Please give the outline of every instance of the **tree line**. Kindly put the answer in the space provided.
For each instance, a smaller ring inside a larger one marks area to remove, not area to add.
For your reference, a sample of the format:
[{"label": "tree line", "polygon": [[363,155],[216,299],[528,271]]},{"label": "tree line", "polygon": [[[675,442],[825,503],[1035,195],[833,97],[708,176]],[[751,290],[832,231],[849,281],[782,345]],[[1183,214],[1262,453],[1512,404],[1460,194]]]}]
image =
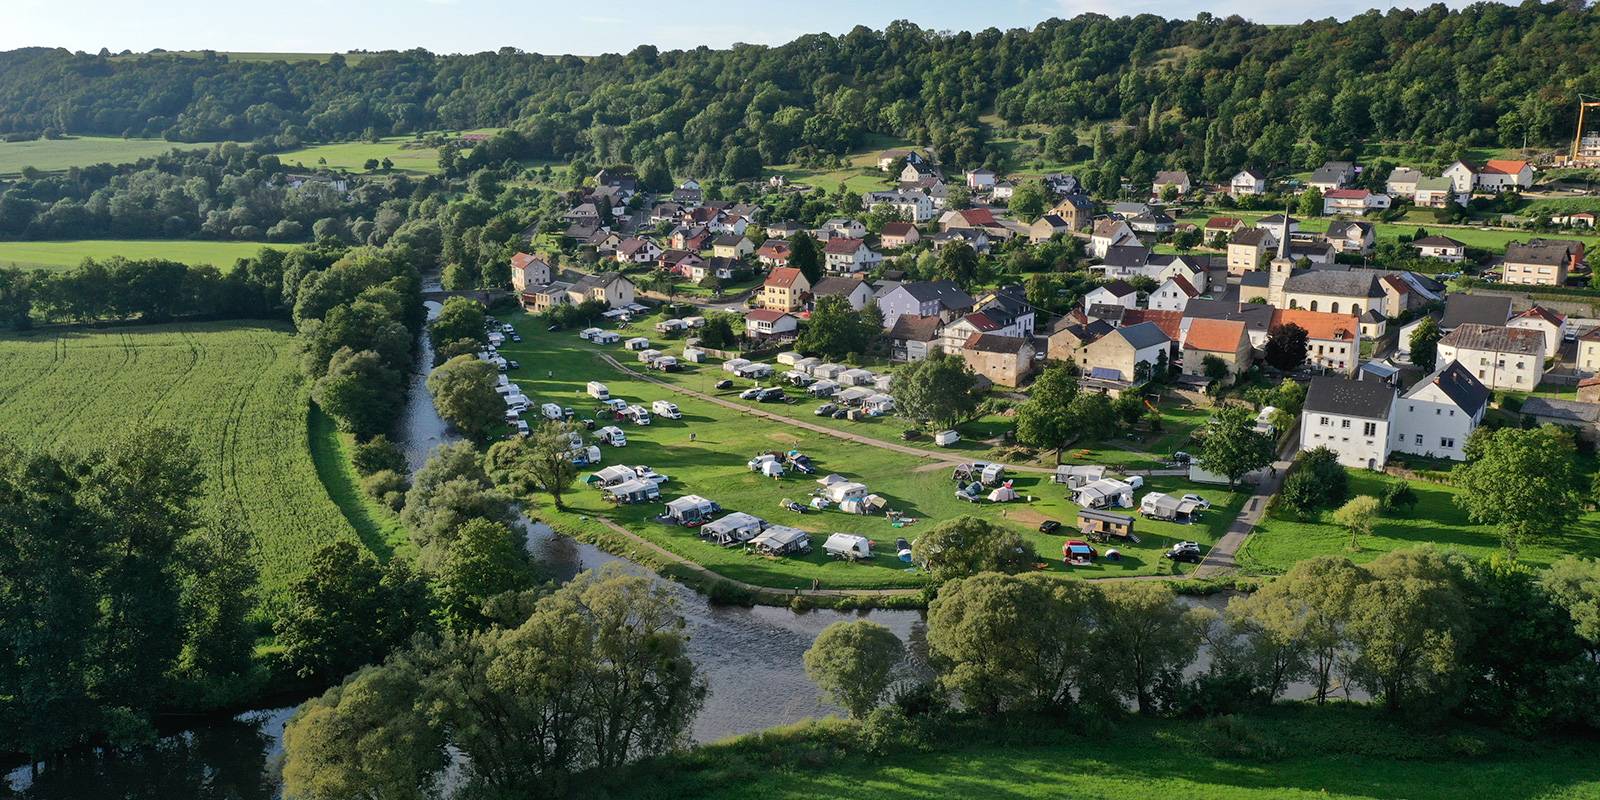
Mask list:
[{"label": "tree line", "polygon": [[1594,13],[1570,4],[1477,5],[1456,11],[1440,6],[1273,27],[1204,13],[1187,22],[1150,15],[1112,19],[1096,13],[1045,21],[1031,30],[938,33],[900,20],[882,29],[802,36],[787,44],[663,52],[649,46],[588,58],[500,51],[444,57],[420,50],[368,54],[359,62],[235,62],[213,53],[124,57],[34,47],[0,54],[0,132],[46,130],[166,138],[176,141],[264,140],[278,147],[449,128],[514,127],[521,140],[512,157],[663,164],[675,173],[753,178],[763,163],[821,162],[847,152],[874,133],[929,144],[944,162],[968,167],[1002,160],[979,117],[996,111],[1006,126],[1044,125],[1042,132],[1022,134],[1028,152],[1055,160],[1092,160],[1138,182],[1158,168],[1185,167],[1205,178],[1220,178],[1242,166],[1281,171],[1348,154],[1361,141],[1424,141],[1453,158],[1467,145],[1555,144],[1571,130],[1577,90],[1598,82]]}]

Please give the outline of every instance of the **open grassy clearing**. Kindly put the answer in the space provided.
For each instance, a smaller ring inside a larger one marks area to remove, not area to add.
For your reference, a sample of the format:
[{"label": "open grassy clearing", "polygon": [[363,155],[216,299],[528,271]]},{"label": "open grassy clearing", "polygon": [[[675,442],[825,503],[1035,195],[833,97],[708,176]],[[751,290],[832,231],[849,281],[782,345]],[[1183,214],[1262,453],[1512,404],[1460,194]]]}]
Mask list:
[{"label": "open grassy clearing", "polygon": [[[520,316],[513,319],[526,341],[502,349],[523,366],[511,376],[535,402],[554,402],[573,407],[581,417],[591,416],[597,404],[582,394],[586,381],[601,380],[613,396],[645,405],[662,398],[677,403],[685,416],[680,420],[657,419],[647,428],[622,423],[629,440],[625,448],[602,447],[605,463],[647,464],[673,479],[662,489],[665,499],[693,493],[715,500],[730,511],[743,511],[819,534],[850,531],[872,538],[881,551],[891,551],[896,536],[912,538],[938,521],[973,513],[1016,528],[1033,542],[1050,572],[1066,574],[1059,550],[1068,536],[1038,534],[1037,523],[1053,518],[1073,527],[1077,507],[1066,500],[1066,490],[1042,474],[1017,474],[1014,488],[1022,495],[1035,495],[1035,502],[973,505],[956,499],[948,465],[824,435],[752,416],[680,394],[614,369],[599,359],[601,350],[577,338],[575,331],[547,332],[542,319]],[[690,530],[652,521],[663,508],[655,504],[613,507],[592,489],[580,488],[569,497],[570,513],[537,512],[567,531],[600,533],[604,529],[593,517],[607,517],[655,543],[731,578],[778,589],[809,586],[814,579],[826,588],[879,588],[919,586],[922,580],[888,552],[865,564],[836,563],[822,554],[819,537],[810,556],[769,559],[704,543]],[[1142,545],[1117,546],[1126,556],[1122,563],[1070,569],[1071,574],[1095,577],[1167,573],[1172,567],[1158,557],[1170,543],[1187,538],[1208,545],[1221,536],[1245,499],[1211,486],[1197,490],[1218,506],[1198,525],[1138,521]],[[850,515],[833,510],[798,515],[780,508],[780,499],[808,500],[819,476],[831,471],[859,481],[888,500],[890,507],[920,521],[897,530],[885,518]],[[792,473],[776,480],[751,473],[744,462],[758,452],[799,448],[817,461],[817,476]],[[1158,491],[1197,491],[1186,482],[1161,478],[1150,483]],[[703,374],[688,375],[689,386],[721,370],[702,365]],[[619,359],[631,354],[608,348]]]},{"label": "open grassy clearing", "polygon": [[842,182],[849,190],[860,193],[893,188],[898,174],[878,171],[878,156],[884,149],[908,149],[915,146],[908,141],[875,134],[868,136],[863,146],[847,156],[848,167],[838,169],[821,169],[805,167],[795,164],[785,164],[766,167],[763,175],[780,175],[791,184],[797,183],[831,192]]},{"label": "open grassy clearing", "polygon": [[123,164],[163,154],[175,149],[191,150],[211,148],[211,143],[190,143],[172,142],[160,139],[125,139],[117,137],[89,136],[73,136],[54,140],[41,139],[22,142],[0,142],[0,177],[15,176],[25,168],[31,167],[47,172],[63,171],[73,167],[82,167],[100,163]]},{"label": "open grassy clearing", "polygon": [[[433,174],[439,171],[439,149],[426,146],[411,136],[384,137],[377,142],[360,141],[310,145],[276,154],[283,165],[302,166],[306,169],[328,168],[356,173],[367,173],[365,162],[371,159],[382,160],[387,157],[394,163],[393,172],[416,174]],[[492,134],[499,129],[484,129],[464,132]]]},{"label": "open grassy clearing", "polygon": [[396,551],[411,552],[415,549],[397,513],[373,498],[361,488],[361,477],[354,467],[350,456],[356,443],[353,435],[339,432],[335,422],[314,405],[310,410],[308,436],[311,456],[318,474],[330,497],[353,527],[363,544],[385,561]]},{"label": "open grassy clearing", "polygon": [[[1301,521],[1282,509],[1274,509],[1255,529],[1236,560],[1248,571],[1278,574],[1302,559],[1325,555],[1344,555],[1358,562],[1368,562],[1389,551],[1431,542],[1476,557],[1486,557],[1500,548],[1500,539],[1492,527],[1472,523],[1451,500],[1458,490],[1448,485],[1412,480],[1411,485],[1419,500],[1414,510],[1404,515],[1383,515],[1371,535],[1360,538],[1360,551],[1349,552],[1349,532],[1332,522],[1331,510],[1310,521]],[[1600,556],[1600,513],[1587,513],[1565,531],[1540,541],[1522,544],[1518,558],[1531,566],[1545,566],[1564,555]],[[1351,470],[1351,494],[1381,496],[1385,486],[1401,479],[1363,470]]]},{"label": "open grassy clearing", "polygon": [[223,241],[159,240],[0,241],[0,266],[33,269],[62,270],[79,265],[85,258],[103,259],[118,256],[134,259],[163,258],[191,265],[212,265],[225,272],[231,269],[239,259],[253,256],[266,247],[289,249],[298,246],[290,243]]},{"label": "open grassy clearing", "polygon": [[[914,797],[1105,800],[1182,797],[1188,800],[1372,799],[1447,800],[1575,800],[1600,796],[1591,746],[1575,741],[1526,742],[1492,732],[1420,729],[1368,708],[1288,706],[1253,713],[1239,720],[1280,756],[1256,758],[1224,755],[1230,747],[1217,742],[1232,735],[1195,721],[1122,719],[1093,734],[1075,735],[1047,722],[1030,737],[1020,729],[1011,734],[1015,744],[946,745],[932,750],[876,758],[850,746],[849,733],[824,723],[775,731],[714,745],[640,769],[641,777],[613,796],[650,800],[669,798],[796,800],[901,800]],[[1463,752],[1476,744],[1482,753]]]},{"label": "open grassy clearing", "polygon": [[99,331],[0,337],[0,434],[37,447],[92,447],[117,431],[144,424],[164,424],[189,433],[206,475],[204,510],[254,533],[264,599],[273,602],[302,570],[312,549],[337,540],[357,541],[356,532],[327,494],[308,450],[308,392],[300,375],[287,328],[265,324],[199,324],[110,329]]},{"label": "open grassy clearing", "polygon": [[[1448,226],[1425,219],[1414,222],[1373,222],[1378,240],[1394,242],[1402,235],[1412,236],[1420,226],[1432,234],[1447,236],[1468,246],[1498,253],[1502,252],[1510,241],[1526,241],[1530,238],[1556,238],[1583,241],[1588,249],[1600,245],[1600,236],[1562,233],[1540,233],[1535,231],[1490,229],[1468,226]],[[1225,209],[1196,209],[1182,215],[1178,220],[1203,226],[1210,217],[1217,216],[1238,218],[1253,224],[1263,217],[1282,212],[1258,211],[1244,211]],[[1325,232],[1334,218],[1328,217],[1302,218],[1299,229],[1308,232]]]}]

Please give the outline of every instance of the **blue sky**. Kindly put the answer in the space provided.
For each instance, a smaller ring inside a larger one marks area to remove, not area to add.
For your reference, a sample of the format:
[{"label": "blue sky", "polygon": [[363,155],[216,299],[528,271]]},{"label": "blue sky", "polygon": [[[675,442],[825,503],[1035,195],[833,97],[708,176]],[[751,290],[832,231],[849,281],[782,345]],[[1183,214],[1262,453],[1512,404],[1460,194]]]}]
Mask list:
[{"label": "blue sky", "polygon": [[898,18],[939,30],[1029,27],[1046,18],[1094,12],[1115,16],[1148,13],[1187,19],[1205,10],[1220,16],[1236,13],[1261,22],[1284,23],[1331,16],[1345,18],[1371,8],[1425,3],[1342,0],[1310,3],[1265,0],[925,0],[917,2],[868,2],[864,0],[749,0],[708,4],[637,0],[558,2],[541,0],[278,0],[268,3],[231,0],[0,0],[0,50],[26,46],[57,46],[77,50],[217,49],[242,51],[303,52],[424,47],[437,52],[473,52],[511,46],[534,52],[590,54],[625,51],[645,42],[666,49],[727,46],[735,42],[780,44],[806,32],[844,32],[858,24],[879,28]]}]

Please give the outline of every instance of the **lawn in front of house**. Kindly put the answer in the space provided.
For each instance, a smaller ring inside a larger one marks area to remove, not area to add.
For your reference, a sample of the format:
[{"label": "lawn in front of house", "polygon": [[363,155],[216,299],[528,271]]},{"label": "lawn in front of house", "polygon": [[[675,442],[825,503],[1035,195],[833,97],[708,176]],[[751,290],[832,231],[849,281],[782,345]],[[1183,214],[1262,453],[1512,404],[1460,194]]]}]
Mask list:
[{"label": "lawn in front of house", "polygon": [[[1452,500],[1459,490],[1444,484],[1414,480],[1410,483],[1420,502],[1409,514],[1384,514],[1370,535],[1359,538],[1359,551],[1350,552],[1348,530],[1333,523],[1331,510],[1303,522],[1283,507],[1275,507],[1256,528],[1237,558],[1243,570],[1260,573],[1281,573],[1300,560],[1323,555],[1346,556],[1359,563],[1366,563],[1389,551],[1431,543],[1476,557],[1485,557],[1502,548],[1500,538],[1492,526],[1473,524]],[[1532,566],[1545,566],[1564,555],[1600,556],[1600,513],[1586,513],[1566,530],[1538,541],[1521,544],[1519,559]],[[1351,495],[1381,496],[1385,487],[1403,479],[1364,470],[1350,470]]]},{"label": "lawn in front of house", "polygon": [[[662,505],[611,506],[594,490],[581,486],[565,498],[570,510],[558,513],[544,503],[533,513],[550,516],[565,530],[603,532],[595,518],[606,517],[656,544],[730,578],[781,589],[811,586],[813,579],[826,588],[917,588],[923,581],[892,555],[896,537],[911,539],[940,521],[966,514],[975,514],[1015,529],[1033,543],[1050,573],[1068,574],[1059,552],[1068,535],[1041,535],[1036,527],[1047,518],[1062,522],[1070,532],[1078,509],[1066,499],[1067,491],[1042,473],[1017,474],[1013,485],[1020,495],[1037,497],[1033,502],[971,504],[956,499],[949,464],[796,428],[684,395],[609,366],[598,357],[603,352],[630,364],[635,355],[619,347],[599,348],[578,338],[574,330],[547,332],[542,317],[508,316],[525,340],[502,348],[502,352],[522,365],[510,375],[535,403],[552,402],[572,407],[580,418],[593,416],[598,404],[583,393],[588,380],[605,382],[612,396],[646,406],[661,398],[677,403],[684,416],[679,421],[656,417],[648,427],[618,422],[629,438],[624,449],[601,445],[605,464],[647,465],[672,478],[663,488],[664,499],[699,493],[731,511],[743,511],[815,534],[809,556],[768,558],[704,543],[690,530],[654,521]],[[1117,546],[1126,556],[1122,563],[1070,569],[1071,574],[1092,577],[1167,573],[1172,567],[1159,556],[1172,542],[1188,539],[1208,546],[1223,534],[1244,500],[1243,496],[1170,478],[1151,481],[1149,490],[1199,493],[1217,505],[1200,523],[1189,525],[1139,520],[1135,528],[1144,543]],[[919,521],[897,529],[885,518],[850,515],[834,510],[797,514],[779,507],[785,497],[804,504],[819,487],[814,480],[832,471],[862,483],[888,500],[889,506]],[[759,452],[798,448],[816,460],[817,475],[789,474],[778,480],[751,473],[745,462]],[[822,540],[831,532],[859,533],[875,541],[879,555],[869,563],[854,564],[831,561],[821,551]],[[714,381],[724,374],[715,366],[699,365],[701,374],[685,372],[688,387]],[[762,404],[761,410],[777,410],[776,404]]]}]

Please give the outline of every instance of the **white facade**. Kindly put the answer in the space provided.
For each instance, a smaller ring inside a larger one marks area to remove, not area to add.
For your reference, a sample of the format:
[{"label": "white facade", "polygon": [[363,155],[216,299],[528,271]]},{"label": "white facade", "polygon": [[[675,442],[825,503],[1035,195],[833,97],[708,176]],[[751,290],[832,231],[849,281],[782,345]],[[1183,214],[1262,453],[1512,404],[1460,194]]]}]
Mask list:
[{"label": "white facade", "polygon": [[1120,297],[1105,287],[1098,287],[1085,295],[1084,302],[1085,311],[1096,305],[1119,305],[1129,309],[1137,308],[1137,292],[1132,292]]},{"label": "white facade", "polygon": [[1258,177],[1247,171],[1241,171],[1233,176],[1230,182],[1230,189],[1234,196],[1258,195],[1266,193],[1266,182],[1264,178]]},{"label": "white facade", "polygon": [[1182,312],[1186,307],[1191,297],[1188,291],[1175,280],[1169,278],[1150,295],[1148,301],[1148,309],[1153,310]]},{"label": "white facade", "polygon": [[1464,449],[1469,436],[1481,421],[1484,410],[1481,406],[1473,416],[1458,407],[1452,399],[1433,382],[1424,380],[1406,396],[1396,401],[1391,436],[1392,450],[1428,457],[1445,458],[1460,461],[1465,459]]},{"label": "white facade", "polygon": [[1337,454],[1339,463],[1352,468],[1378,469],[1386,462],[1390,451],[1390,423],[1388,419],[1373,419],[1307,410],[1302,415],[1300,445],[1301,451],[1325,446]]},{"label": "white facade", "polygon": [[1543,375],[1543,353],[1533,354],[1505,353],[1456,347],[1441,340],[1437,348],[1437,364],[1444,364],[1457,360],[1486,386],[1492,389],[1505,389],[1531,391],[1537,387]]},{"label": "white facade", "polygon": [[1442,176],[1450,180],[1456,193],[1460,195],[1470,195],[1476,184],[1476,174],[1474,170],[1463,162],[1458,160],[1443,171]]}]

